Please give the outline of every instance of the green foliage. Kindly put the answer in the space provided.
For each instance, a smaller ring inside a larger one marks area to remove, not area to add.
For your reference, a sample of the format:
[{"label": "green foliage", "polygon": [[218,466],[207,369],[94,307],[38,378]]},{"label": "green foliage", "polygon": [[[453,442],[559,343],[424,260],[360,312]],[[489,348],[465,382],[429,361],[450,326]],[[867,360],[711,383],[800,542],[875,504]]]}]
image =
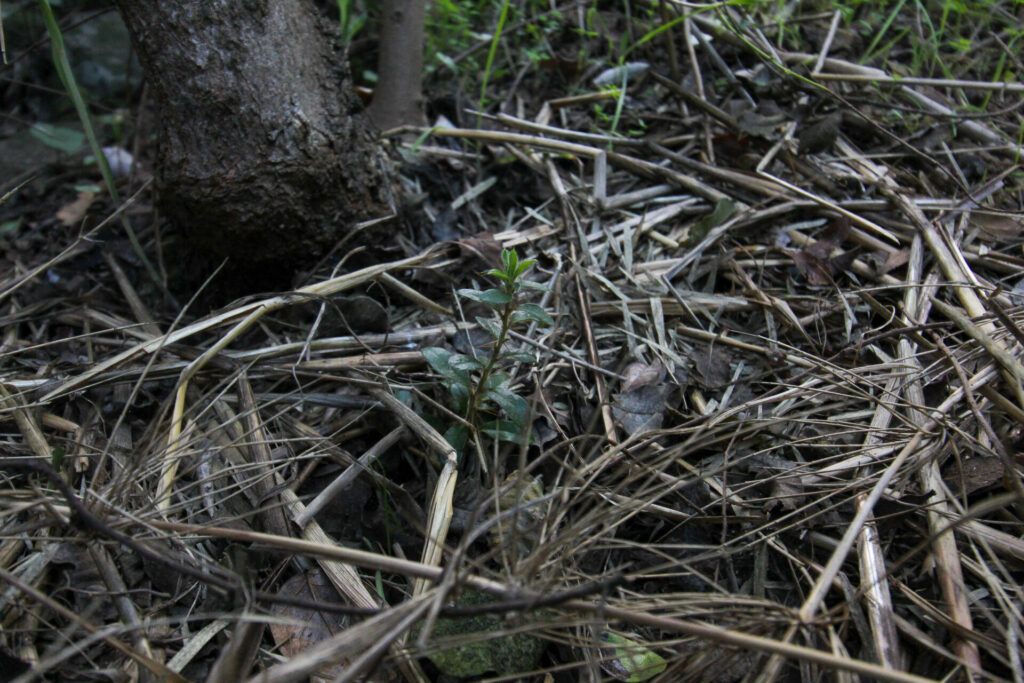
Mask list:
[{"label": "green foliage", "polygon": [[[973,52],[979,35],[998,34],[1013,42],[1019,34],[1020,25],[1012,11],[1006,11],[998,0],[984,0],[969,3],[962,0],[888,0],[881,2],[862,0],[846,0],[841,3],[818,3],[822,9],[838,9],[844,21],[859,32],[868,45],[862,53],[861,62],[887,68],[891,59],[896,71],[923,75],[964,78],[963,61],[975,64],[983,72],[993,72],[984,65],[985,57]],[[1002,80],[1001,63],[995,70],[994,80]],[[1006,51],[1012,51],[1008,44]]]},{"label": "green foliage", "polygon": [[486,93],[487,84],[494,66],[494,60],[499,42],[508,16],[509,6],[509,0],[503,0],[501,11],[498,21],[497,27],[493,35],[482,79],[478,110],[483,110]]},{"label": "green foliage", "polygon": [[465,418],[465,422],[451,425],[445,433],[446,438],[458,451],[464,447],[470,435],[468,424],[499,441],[519,442],[526,432],[527,402],[513,390],[513,377],[501,368],[515,362],[534,362],[532,354],[506,348],[511,329],[533,323],[550,326],[554,321],[539,305],[523,301],[525,290],[545,288],[522,277],[536,261],[531,259],[521,261],[514,250],[502,250],[502,268],[489,270],[486,274],[498,280],[499,286],[491,289],[461,289],[457,292],[461,297],[484,304],[495,312],[492,318],[477,317],[476,322],[492,337],[486,357],[461,354],[437,347],[423,348],[423,355],[429,366],[443,378],[452,410]]},{"label": "green foliage", "polygon": [[30,134],[44,144],[67,154],[74,154],[85,144],[85,135],[77,130],[37,121],[30,129]]},{"label": "green foliage", "polygon": [[612,655],[610,659],[602,662],[602,667],[611,673],[617,678],[628,683],[640,683],[655,677],[662,673],[667,667],[665,660],[635,637],[626,637],[607,631],[601,634],[600,640],[609,645]]},{"label": "green foliage", "polygon": [[[39,0],[39,5],[51,43],[54,64],[59,77],[66,91],[73,103],[84,131],[84,135],[98,164],[108,191],[115,204],[120,202],[113,176],[94,129],[86,103],[74,77],[65,47],[63,36],[48,0]],[[133,249],[155,283],[162,287],[162,282],[153,265],[146,255],[125,213],[122,213],[120,218]]]},{"label": "green foliage", "polygon": [[59,471],[66,457],[67,453],[65,447],[61,446],[57,446],[51,450],[51,466],[55,469]]},{"label": "green foliage", "polygon": [[339,13],[339,24],[340,36],[342,44],[348,45],[363,27],[367,19],[367,13],[353,14],[353,4],[352,0],[336,0]]},{"label": "green foliage", "polygon": [[[561,13],[540,0],[512,3],[505,0],[436,0],[431,3],[427,16],[424,70],[429,74],[441,71],[450,72],[459,78],[465,90],[479,92],[479,109],[485,106],[488,83],[508,73],[509,65],[500,56],[518,56],[535,65],[553,54],[547,39],[562,29]],[[507,30],[515,25],[516,31]]]}]

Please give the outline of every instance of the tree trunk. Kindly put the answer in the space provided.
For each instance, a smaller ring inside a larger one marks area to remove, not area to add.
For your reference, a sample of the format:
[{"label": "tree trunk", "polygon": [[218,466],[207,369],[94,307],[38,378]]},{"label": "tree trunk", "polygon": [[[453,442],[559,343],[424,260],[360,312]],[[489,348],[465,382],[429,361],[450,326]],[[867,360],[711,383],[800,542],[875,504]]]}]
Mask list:
[{"label": "tree trunk", "polygon": [[427,0],[383,0],[382,10],[378,70],[378,80],[368,112],[375,125],[384,130],[402,125],[421,125],[425,124],[422,108],[422,73],[424,28]]},{"label": "tree trunk", "polygon": [[345,63],[329,29],[308,0],[115,0],[129,29],[156,104],[159,126],[156,177],[161,212],[182,230],[190,248],[230,257],[235,264],[250,268],[273,261],[282,269],[309,260],[335,244],[356,222],[388,214],[389,171],[356,100]]}]

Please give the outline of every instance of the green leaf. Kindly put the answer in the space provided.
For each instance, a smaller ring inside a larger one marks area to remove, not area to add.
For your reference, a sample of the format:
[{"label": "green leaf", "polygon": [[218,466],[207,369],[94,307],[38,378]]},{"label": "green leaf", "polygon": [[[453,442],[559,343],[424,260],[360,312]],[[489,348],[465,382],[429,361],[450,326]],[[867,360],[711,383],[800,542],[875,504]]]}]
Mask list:
[{"label": "green leaf", "polygon": [[438,373],[448,377],[452,377],[452,370],[447,362],[454,353],[445,349],[437,347],[424,347],[421,352],[426,362]]},{"label": "green leaf", "polygon": [[454,59],[443,53],[438,52],[434,55],[442,64],[450,69],[455,73],[459,73],[458,67]]},{"label": "green leaf", "polygon": [[498,387],[485,392],[485,397],[501,407],[509,417],[514,424],[521,425],[525,422],[528,409],[528,404],[524,399],[505,387]]},{"label": "green leaf", "polygon": [[507,372],[501,371],[495,371],[486,379],[484,387],[486,389],[492,389],[510,384],[511,380],[511,376]]},{"label": "green leaf", "polygon": [[502,250],[502,259],[505,269],[505,273],[512,278],[515,277],[518,264],[518,254],[513,250]]},{"label": "green leaf", "polygon": [[448,363],[453,369],[471,372],[483,369],[483,364],[478,360],[469,356],[461,354],[454,354],[448,359]]},{"label": "green leaf", "polygon": [[717,203],[712,213],[701,218],[696,223],[690,230],[689,237],[689,242],[694,243],[706,237],[710,230],[724,223],[735,212],[735,205],[729,198],[724,198]]},{"label": "green leaf", "polygon": [[511,318],[512,322],[515,323],[526,321],[534,321],[543,326],[551,326],[555,323],[548,313],[543,308],[536,304],[526,303],[520,306],[513,314]]},{"label": "green leaf", "polygon": [[487,304],[494,307],[499,307],[512,301],[512,297],[503,291],[498,289],[489,289],[484,291],[473,289],[461,289],[457,292],[465,298]]},{"label": "green leaf", "polygon": [[452,367],[449,361],[454,354],[446,349],[435,347],[426,347],[421,351],[426,361],[435,372],[454,382],[464,384],[469,384],[470,380],[468,373],[464,371]]},{"label": "green leaf", "polygon": [[55,126],[47,123],[37,122],[30,129],[30,134],[48,146],[68,154],[76,153],[85,144],[85,136],[82,132],[70,128]]},{"label": "green leaf", "polygon": [[520,427],[507,420],[492,420],[481,425],[480,430],[484,433],[500,441],[504,441],[514,443],[522,443],[522,439]]},{"label": "green leaf", "polygon": [[508,274],[501,270],[496,269],[492,269],[484,273],[500,279],[507,282],[511,280]]},{"label": "green leaf", "polygon": [[623,637],[607,631],[601,634],[600,640],[614,647],[614,659],[602,664],[602,668],[628,683],[640,683],[661,674],[666,668],[665,659],[636,639]]},{"label": "green leaf", "polygon": [[51,450],[51,464],[53,468],[59,470],[66,457],[66,450],[64,446],[57,446]]},{"label": "green leaf", "polygon": [[[66,51],[59,25],[53,13],[49,0],[39,0],[40,10],[49,36],[54,65],[61,81],[74,106],[93,154],[97,161],[108,191],[115,205],[120,205],[119,197],[111,170],[93,128],[85,101],[77,84]],[[158,287],[165,288],[162,280],[140,244],[128,217],[128,212],[122,212],[120,218],[133,250],[145,267],[148,273]]]},{"label": "green leaf", "polygon": [[455,423],[448,428],[443,435],[445,439],[457,452],[461,453],[467,443],[469,435],[468,427],[462,423]]},{"label": "green leaf", "polygon": [[501,337],[501,330],[498,324],[492,320],[478,316],[475,318],[477,323],[491,335],[496,340]]},{"label": "green leaf", "polygon": [[456,413],[463,414],[466,412],[469,402],[469,394],[468,383],[454,382],[449,382],[447,386],[452,399],[451,407]]},{"label": "green leaf", "polygon": [[535,263],[536,263],[536,259],[530,259],[520,262],[515,271],[515,277],[518,278]]}]

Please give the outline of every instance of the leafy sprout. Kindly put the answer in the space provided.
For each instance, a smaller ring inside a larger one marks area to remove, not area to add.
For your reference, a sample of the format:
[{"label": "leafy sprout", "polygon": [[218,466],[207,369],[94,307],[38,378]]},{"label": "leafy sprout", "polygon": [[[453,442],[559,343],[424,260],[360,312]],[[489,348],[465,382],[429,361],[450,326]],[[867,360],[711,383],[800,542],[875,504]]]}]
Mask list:
[{"label": "leafy sprout", "polygon": [[525,290],[547,288],[522,277],[536,261],[531,259],[521,261],[514,250],[502,250],[502,268],[491,269],[486,274],[498,280],[498,287],[487,289],[459,289],[458,294],[464,298],[487,305],[494,313],[491,318],[477,317],[476,321],[491,338],[488,353],[470,356],[435,347],[423,348],[423,355],[430,367],[444,378],[452,409],[466,420],[451,425],[444,436],[459,452],[469,440],[471,426],[501,441],[520,442],[526,431],[527,401],[513,390],[513,377],[503,368],[514,362],[532,363],[535,359],[532,353],[507,348],[512,328],[534,322],[546,326],[553,325],[553,321],[540,305],[524,302]]}]

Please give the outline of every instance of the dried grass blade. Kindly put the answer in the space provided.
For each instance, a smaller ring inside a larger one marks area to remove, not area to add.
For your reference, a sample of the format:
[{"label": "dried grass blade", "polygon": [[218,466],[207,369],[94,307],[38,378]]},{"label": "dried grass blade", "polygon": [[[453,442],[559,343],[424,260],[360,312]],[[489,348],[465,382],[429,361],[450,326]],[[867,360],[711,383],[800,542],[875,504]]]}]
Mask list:
[{"label": "dried grass blade", "polygon": [[[858,541],[858,548],[861,590],[864,596],[863,601],[870,625],[874,649],[879,663],[884,667],[896,670],[904,670],[904,658],[900,647],[884,554],[875,521],[869,515]],[[858,505],[862,504],[865,498],[862,493],[858,498]]]},{"label": "dried grass blade", "polygon": [[[432,495],[426,526],[425,542],[421,557],[422,564],[433,567],[440,567],[445,543],[453,513],[452,499],[457,478],[457,454],[452,446],[420,416],[388,392],[381,389],[374,389],[370,392],[386,406],[391,409],[408,428],[422,438],[442,459],[442,469]],[[414,596],[422,595],[428,590],[431,582],[422,578],[417,578],[414,584]]]},{"label": "dried grass blade", "polygon": [[[297,300],[304,300],[308,297],[326,297],[370,281],[391,270],[400,270],[420,264],[436,256],[437,251],[432,248],[417,255],[405,259],[372,266],[299,289],[293,294],[277,296],[251,303],[214,315],[145,343],[140,344],[97,364],[87,371],[64,382],[41,398],[40,403],[47,403],[89,384],[118,367],[138,357],[156,353],[168,345],[176,343],[202,332],[241,320],[251,324],[267,313],[278,310]],[[193,362],[187,376],[194,375],[212,356],[207,355]]]}]

